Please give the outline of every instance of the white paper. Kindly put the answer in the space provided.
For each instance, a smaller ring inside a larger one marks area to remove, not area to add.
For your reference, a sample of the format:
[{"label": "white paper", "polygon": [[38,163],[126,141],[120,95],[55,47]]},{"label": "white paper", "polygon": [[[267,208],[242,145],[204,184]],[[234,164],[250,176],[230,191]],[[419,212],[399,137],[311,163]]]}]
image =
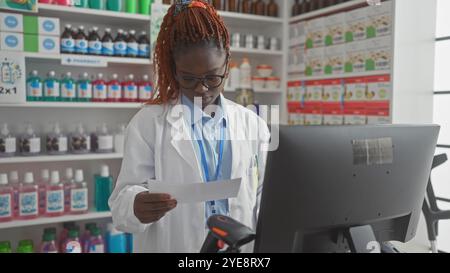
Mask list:
[{"label": "white paper", "polygon": [[194,203],[225,199],[237,197],[241,183],[241,178],[221,181],[212,181],[208,182],[183,184],[169,184],[161,182],[150,181],[148,182],[149,192],[154,193],[165,193],[170,194],[172,198],[176,199],[178,203]]}]

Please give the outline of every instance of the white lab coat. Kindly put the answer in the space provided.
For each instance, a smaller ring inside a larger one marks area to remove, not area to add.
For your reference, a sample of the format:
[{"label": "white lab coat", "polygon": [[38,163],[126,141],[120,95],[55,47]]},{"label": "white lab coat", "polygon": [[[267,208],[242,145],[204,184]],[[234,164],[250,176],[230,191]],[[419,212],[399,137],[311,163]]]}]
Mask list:
[{"label": "white lab coat", "polygon": [[[202,171],[191,140],[189,140],[189,129],[179,111],[174,111],[174,105],[180,105],[180,99],[175,103],[168,105],[157,105],[147,106],[142,109],[133,117],[128,126],[125,141],[124,157],[115,188],[109,200],[114,225],[117,229],[134,234],[134,252],[174,252],[178,253],[199,252],[207,233],[205,226],[205,203],[187,204],[180,204],[157,222],[150,224],[143,224],[135,217],[133,206],[135,197],[139,192],[148,191],[145,181],[152,180],[164,183],[179,184],[202,182]],[[268,143],[269,133],[266,123],[253,112],[222,97],[226,110],[230,132],[237,132],[231,137],[232,143],[232,179],[242,177],[241,185],[238,196],[229,200],[230,216],[246,225],[255,229],[259,203],[259,196],[261,188],[267,152],[260,146]],[[176,130],[186,137],[184,140],[174,140],[170,130]],[[243,251],[252,251],[251,243]],[[255,164],[255,154],[259,164]]]}]

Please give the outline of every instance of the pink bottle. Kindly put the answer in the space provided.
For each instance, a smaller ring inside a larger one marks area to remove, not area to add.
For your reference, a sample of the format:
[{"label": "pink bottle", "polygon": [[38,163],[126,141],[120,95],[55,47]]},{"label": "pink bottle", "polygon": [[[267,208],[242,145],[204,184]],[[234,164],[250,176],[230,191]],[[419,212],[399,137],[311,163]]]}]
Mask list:
[{"label": "pink bottle", "polygon": [[10,221],[13,219],[14,215],[14,196],[13,189],[12,187],[8,185],[8,178],[7,174],[0,174],[0,222],[5,222]]},{"label": "pink bottle", "polygon": [[103,74],[101,73],[99,73],[94,81],[92,81],[93,91],[93,97],[92,101],[95,102],[106,102],[108,98],[107,93],[107,89],[105,80],[103,78]]},{"label": "pink bottle", "polygon": [[117,74],[113,74],[111,79],[110,80],[107,84],[107,101],[110,102],[120,102],[122,99],[122,87],[118,79],[118,75]]},{"label": "pink bottle", "polygon": [[41,177],[37,184],[38,188],[38,197],[39,215],[44,215],[46,212],[46,195],[47,187],[49,183],[50,179],[50,173],[48,169],[42,169],[41,172]]},{"label": "pink bottle", "polygon": [[103,253],[105,252],[104,241],[101,234],[101,230],[97,227],[93,227],[91,231],[91,235],[88,246],[88,253]]},{"label": "pink bottle", "polygon": [[19,219],[34,219],[38,217],[38,188],[34,181],[33,173],[30,172],[25,173],[24,182],[20,187],[19,196]]},{"label": "pink bottle", "polygon": [[13,189],[13,199],[14,203],[13,212],[14,217],[16,217],[18,216],[19,208],[19,192],[20,186],[18,172],[16,171],[11,171],[9,174],[9,182],[11,186]]},{"label": "pink bottle", "polygon": [[80,242],[79,237],[79,233],[77,230],[73,229],[71,229],[70,231],[69,229],[68,237],[63,244],[62,248],[62,252],[65,253],[82,253],[81,243]]},{"label": "pink bottle", "polygon": [[39,0],[39,3],[48,4],[55,4],[53,2],[55,1],[53,0]]},{"label": "pink bottle", "polygon": [[124,102],[137,102],[138,100],[138,89],[136,84],[134,80],[134,76],[135,75],[131,74],[126,77],[125,81],[122,82],[122,93],[123,91],[122,100]]},{"label": "pink bottle", "polygon": [[68,213],[70,212],[71,198],[71,191],[74,187],[73,170],[72,168],[66,168],[65,173],[65,177],[63,185],[64,189],[64,202],[65,212]]},{"label": "pink bottle", "polygon": [[71,190],[70,199],[71,199],[70,206],[70,210],[71,214],[83,214],[88,212],[88,191],[87,184],[84,180],[84,176],[83,171],[84,170],[78,169],[75,172],[75,181],[74,186]]},{"label": "pink bottle", "polygon": [[148,75],[144,75],[142,78],[142,79],[138,84],[138,97],[140,102],[145,102],[149,100],[151,98],[152,94],[152,84],[149,80],[149,76]]},{"label": "pink bottle", "polygon": [[46,196],[46,216],[53,217],[60,216],[64,214],[64,194],[63,185],[60,180],[59,171],[52,171],[50,183],[47,187]]},{"label": "pink bottle", "polygon": [[71,6],[71,0],[53,0],[54,3],[58,5],[69,6]]},{"label": "pink bottle", "polygon": [[45,233],[43,236],[43,240],[41,245],[40,248],[40,253],[58,253],[58,251],[55,240],[55,234],[53,233]]}]

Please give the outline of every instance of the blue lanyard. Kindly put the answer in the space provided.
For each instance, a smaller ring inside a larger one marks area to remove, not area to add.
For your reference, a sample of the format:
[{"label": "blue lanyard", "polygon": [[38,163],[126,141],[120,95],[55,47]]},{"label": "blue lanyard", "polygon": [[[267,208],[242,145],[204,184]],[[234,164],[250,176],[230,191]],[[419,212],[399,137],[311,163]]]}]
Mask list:
[{"label": "blue lanyard", "polygon": [[[201,161],[206,181],[215,181],[218,179],[222,164],[223,152],[224,140],[225,130],[223,125],[221,128],[221,137],[219,141],[219,153],[218,162],[216,167],[215,176],[212,178],[210,177],[206,157],[205,151],[203,145],[203,141],[199,139],[197,139],[197,143],[198,143],[201,155]],[[195,135],[195,125],[192,125],[194,133]]]}]

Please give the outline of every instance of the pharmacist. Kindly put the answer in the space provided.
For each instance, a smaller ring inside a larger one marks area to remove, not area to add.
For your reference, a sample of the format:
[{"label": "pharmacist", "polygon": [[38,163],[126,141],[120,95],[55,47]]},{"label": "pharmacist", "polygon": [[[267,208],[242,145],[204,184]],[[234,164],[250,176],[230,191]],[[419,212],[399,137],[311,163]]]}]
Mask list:
[{"label": "pharmacist", "polygon": [[[227,76],[230,53],[229,33],[220,17],[206,1],[190,1],[182,0],[171,6],[162,23],[155,50],[155,67],[157,75],[157,95],[133,117],[127,128],[125,150],[120,173],[113,193],[109,201],[114,225],[120,230],[134,234],[134,252],[199,252],[207,233],[206,219],[213,214],[228,215],[248,226],[255,227],[260,187],[263,176],[266,154],[264,150],[269,139],[269,131],[264,121],[251,111],[228,100],[223,97],[224,80]],[[238,197],[199,203],[179,203],[167,194],[152,193],[145,184],[149,180],[173,185],[202,182],[211,183],[236,178],[242,178]]]}]

